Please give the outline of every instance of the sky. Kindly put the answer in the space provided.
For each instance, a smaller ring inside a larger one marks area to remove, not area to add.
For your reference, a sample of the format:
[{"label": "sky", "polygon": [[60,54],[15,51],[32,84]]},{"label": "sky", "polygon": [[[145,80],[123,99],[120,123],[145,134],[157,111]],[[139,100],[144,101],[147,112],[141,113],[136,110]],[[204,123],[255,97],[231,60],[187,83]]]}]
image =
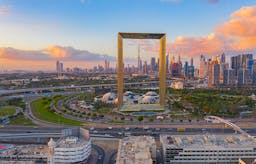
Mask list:
[{"label": "sky", "polygon": [[[0,0],[0,69],[47,70],[54,70],[56,60],[60,60],[64,62],[65,67],[71,67],[76,66],[84,68],[103,63],[105,58],[115,65],[117,55],[117,36],[118,32],[154,32],[167,34],[167,52],[176,56],[180,54],[183,60],[189,60],[193,57],[197,60],[201,54],[210,57],[225,52],[227,56],[247,52],[254,53],[256,48],[256,0]],[[141,45],[141,55],[146,58],[157,54],[158,46],[158,42],[139,40],[125,42],[125,57],[131,60],[136,58],[139,44]]]}]

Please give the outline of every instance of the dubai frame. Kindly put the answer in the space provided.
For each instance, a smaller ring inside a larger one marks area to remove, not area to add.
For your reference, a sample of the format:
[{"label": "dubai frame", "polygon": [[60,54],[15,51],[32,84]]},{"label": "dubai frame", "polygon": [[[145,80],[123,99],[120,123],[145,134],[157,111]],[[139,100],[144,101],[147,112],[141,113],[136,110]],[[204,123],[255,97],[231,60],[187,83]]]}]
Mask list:
[{"label": "dubai frame", "polygon": [[123,103],[124,80],[124,71],[123,50],[123,39],[160,39],[159,58],[159,102],[158,106],[162,107],[162,109],[164,109],[166,105],[166,56],[165,58],[166,50],[166,34],[164,33],[133,33],[119,32],[118,35],[118,109],[120,112],[120,109],[124,106]]}]

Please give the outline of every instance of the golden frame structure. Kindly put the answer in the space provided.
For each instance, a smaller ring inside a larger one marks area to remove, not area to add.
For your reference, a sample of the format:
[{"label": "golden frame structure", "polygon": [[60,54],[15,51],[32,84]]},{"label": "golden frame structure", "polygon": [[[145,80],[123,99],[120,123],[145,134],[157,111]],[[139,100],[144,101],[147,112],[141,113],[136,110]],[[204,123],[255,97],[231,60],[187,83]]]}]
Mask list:
[{"label": "golden frame structure", "polygon": [[119,112],[120,110],[123,105],[123,100],[124,80],[124,70],[123,51],[123,39],[158,39],[160,40],[159,59],[159,99],[160,104],[164,109],[166,105],[166,56],[165,58],[166,50],[166,34],[164,33],[133,33],[119,32],[118,35],[118,108]]}]

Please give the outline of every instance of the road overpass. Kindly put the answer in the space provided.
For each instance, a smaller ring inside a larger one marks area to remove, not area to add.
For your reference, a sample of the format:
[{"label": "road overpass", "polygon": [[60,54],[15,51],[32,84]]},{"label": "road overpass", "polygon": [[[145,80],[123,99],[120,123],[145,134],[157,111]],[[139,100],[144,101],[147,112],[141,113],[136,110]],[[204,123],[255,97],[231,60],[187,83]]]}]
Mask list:
[{"label": "road overpass", "polygon": [[233,123],[229,121],[216,116],[206,116],[205,119],[209,121],[216,122],[224,123],[225,125],[230,127],[234,129],[234,131],[238,132],[247,137],[253,137],[245,131],[240,128],[240,127]]},{"label": "road overpass", "polygon": [[[85,85],[75,86],[71,85],[67,86],[58,86],[52,87],[34,88],[21,89],[13,90],[0,90],[0,96],[16,94],[29,93],[36,93],[45,91],[62,90],[68,89],[72,89],[76,90],[77,89],[84,89],[101,88],[110,88],[117,87],[117,84],[94,84],[90,85]],[[138,88],[144,87],[148,87],[159,86],[159,81],[150,81],[146,82],[141,82],[125,83],[125,87],[134,87],[132,88],[140,87]],[[166,82],[168,84],[166,84],[167,86],[171,84],[171,80],[170,80]]]}]

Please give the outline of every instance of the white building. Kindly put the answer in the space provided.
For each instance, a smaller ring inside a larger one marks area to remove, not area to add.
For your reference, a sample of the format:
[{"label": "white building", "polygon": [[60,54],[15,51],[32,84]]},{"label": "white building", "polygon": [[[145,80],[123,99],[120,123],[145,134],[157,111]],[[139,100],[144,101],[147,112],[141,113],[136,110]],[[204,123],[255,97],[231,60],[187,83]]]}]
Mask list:
[{"label": "white building", "polygon": [[155,140],[153,137],[149,136],[132,136],[121,139],[119,142],[118,152],[117,155],[116,164],[151,164],[155,162],[156,160],[156,145]]},{"label": "white building", "polygon": [[170,87],[174,89],[183,89],[184,87],[184,83],[181,81],[175,81],[171,83]]},{"label": "white building", "polygon": [[72,163],[85,161],[90,156],[91,152],[91,139],[89,135],[89,131],[81,128],[77,128],[75,129],[69,129],[64,131],[64,137],[59,140],[55,142],[51,139],[48,144],[49,148],[49,154],[48,161],[50,164],[61,163]]},{"label": "white building", "polygon": [[190,164],[194,164],[201,163],[199,164],[208,163],[238,163],[240,158],[256,158],[256,142],[254,138],[250,138],[239,134],[230,134],[228,135],[160,135],[160,141],[162,145],[164,160],[165,164],[171,163],[178,164],[182,163],[183,164],[189,163]]}]

